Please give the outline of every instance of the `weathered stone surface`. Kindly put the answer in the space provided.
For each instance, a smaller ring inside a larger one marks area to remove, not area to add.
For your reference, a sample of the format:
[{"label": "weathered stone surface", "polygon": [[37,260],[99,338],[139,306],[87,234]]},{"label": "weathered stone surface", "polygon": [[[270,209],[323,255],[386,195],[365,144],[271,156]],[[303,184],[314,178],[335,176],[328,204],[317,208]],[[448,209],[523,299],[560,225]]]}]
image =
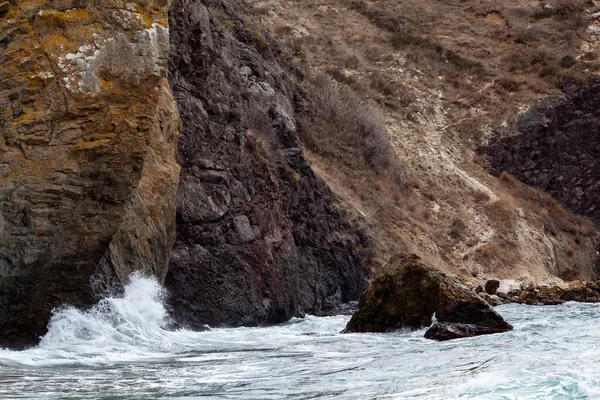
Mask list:
[{"label": "weathered stone surface", "polygon": [[598,199],[600,198],[600,158],[597,153],[600,146],[600,117],[598,105],[600,98],[600,80],[594,77],[586,87],[572,87],[565,93],[545,99],[522,115],[513,125],[503,131],[499,131],[497,137],[479,150],[490,158],[492,173],[499,174],[505,169],[521,181],[543,189],[577,214],[589,216],[596,224],[600,223],[600,211]]},{"label": "weathered stone surface", "polygon": [[179,160],[182,166],[181,181],[177,201],[177,238],[166,282],[175,319],[184,326],[249,325],[280,322],[305,312],[327,313],[345,302],[357,299],[366,286],[367,271],[362,263],[370,247],[368,239],[347,222],[331,192],[317,179],[304,158],[296,130],[296,116],[308,109],[304,94],[295,83],[300,77],[293,68],[280,65],[277,47],[252,21],[253,10],[242,3],[225,0],[178,0],[173,2],[170,14],[172,47],[171,84],[181,112],[183,130],[179,144]]},{"label": "weathered stone surface", "polygon": [[465,338],[487,334],[492,334],[506,331],[507,329],[498,330],[497,328],[492,328],[484,326],[471,324],[453,323],[440,323],[436,323],[426,331],[424,337],[428,339],[443,341],[461,338]]},{"label": "weathered stone surface", "polygon": [[439,324],[433,327],[426,337],[443,340],[452,336],[459,337],[502,332],[513,329],[487,303],[456,279],[445,274],[426,264],[417,256],[410,254],[397,254],[375,274],[368,289],[360,298],[359,309],[348,323],[345,332],[387,332],[402,329],[419,329],[431,325],[434,313]]},{"label": "weathered stone surface", "polygon": [[169,250],[174,238],[174,204],[179,170],[176,161],[178,115],[165,78],[169,49],[166,1],[123,2],[107,0],[81,1],[12,1],[0,10],[0,240],[0,346],[21,347],[35,343],[45,330],[52,308],[68,302],[76,306],[90,305],[95,299],[90,286],[90,278],[101,287],[105,279],[124,281],[132,269],[141,269],[165,277]]},{"label": "weathered stone surface", "polygon": [[500,281],[499,281],[495,279],[491,279],[485,282],[485,292],[490,295],[494,295],[500,286]]}]

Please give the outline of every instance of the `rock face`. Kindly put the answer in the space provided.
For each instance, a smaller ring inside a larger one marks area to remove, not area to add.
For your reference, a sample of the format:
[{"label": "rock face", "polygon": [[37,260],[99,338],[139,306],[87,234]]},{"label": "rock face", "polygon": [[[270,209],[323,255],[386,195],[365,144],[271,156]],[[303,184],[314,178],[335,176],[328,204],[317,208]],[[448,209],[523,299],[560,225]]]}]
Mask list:
[{"label": "rock face", "polygon": [[367,291],[360,297],[359,310],[353,315],[344,332],[386,332],[404,329],[420,329],[431,325],[434,314],[438,322],[426,332],[425,337],[440,340],[502,332],[513,329],[486,302],[457,280],[424,263],[419,257],[411,254],[399,254],[391,258],[389,263],[376,272]]},{"label": "rock face", "polygon": [[67,303],[77,306],[89,305],[96,300],[90,282],[99,290],[107,283],[124,281],[132,270],[143,270],[164,278],[168,264],[169,250],[174,240],[175,200],[179,171],[176,161],[176,145],[179,123],[177,110],[165,78],[168,61],[167,1],[145,1],[125,2],[106,0],[80,1],[7,1],[0,8],[0,57],[2,61],[0,93],[0,346],[19,348],[36,343],[45,330],[52,308]]},{"label": "rock face", "polygon": [[281,66],[276,45],[251,22],[253,11],[242,3],[224,0],[175,0],[170,15],[172,58],[170,68],[173,92],[179,105],[183,126],[179,147],[179,159],[182,169],[177,201],[177,238],[166,281],[174,317],[182,325],[193,328],[204,325],[250,325],[279,322],[306,312],[321,314],[329,312],[344,302],[357,299],[366,286],[367,272],[363,264],[369,240],[347,222],[331,192],[317,179],[304,158],[297,133],[296,116],[308,109],[304,94],[295,83],[300,77],[293,67]]},{"label": "rock face", "polygon": [[600,210],[599,206],[600,190],[600,134],[600,110],[598,106],[600,99],[600,81],[596,77],[588,86],[570,89],[567,93],[545,99],[522,115],[507,131],[500,132],[496,139],[479,150],[490,158],[492,172],[497,175],[506,170],[523,182],[541,188],[576,213],[590,217],[596,224],[600,223]]}]

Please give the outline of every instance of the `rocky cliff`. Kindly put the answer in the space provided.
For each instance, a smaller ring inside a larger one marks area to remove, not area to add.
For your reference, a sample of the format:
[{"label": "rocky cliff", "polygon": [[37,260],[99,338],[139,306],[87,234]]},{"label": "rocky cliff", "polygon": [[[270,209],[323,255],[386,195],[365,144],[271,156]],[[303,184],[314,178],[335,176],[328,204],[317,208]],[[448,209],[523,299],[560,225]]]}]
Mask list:
[{"label": "rocky cliff", "polygon": [[92,282],[100,291],[106,280],[124,281],[132,270],[143,270],[164,278],[174,237],[174,211],[178,172],[175,149],[179,123],[177,110],[165,78],[168,60],[167,1],[136,1],[96,0],[85,2],[75,0],[19,1],[0,2],[0,260],[0,346],[21,347],[35,343],[45,330],[52,308],[66,303],[78,306],[88,305],[95,300]]},{"label": "rocky cliff", "polygon": [[510,127],[496,132],[496,138],[479,150],[490,158],[492,173],[499,175],[506,170],[523,182],[543,189],[577,214],[590,217],[596,224],[600,223],[600,134],[600,110],[598,106],[600,99],[600,79],[594,78],[586,86],[570,86],[565,93],[547,98],[524,113]]},{"label": "rocky cliff", "polygon": [[256,12],[242,3],[224,0],[175,0],[170,15],[172,57],[170,68],[173,92],[180,108],[183,129],[179,144],[179,161],[182,167],[180,188],[177,197],[177,238],[166,282],[174,315],[178,322],[192,328],[205,324],[248,325],[279,322],[304,312],[327,313],[343,302],[356,300],[366,286],[364,260],[368,256],[369,240],[348,223],[332,193],[315,176],[306,161],[298,138],[296,120],[299,114],[309,119],[306,96],[296,83],[301,77],[294,67],[284,62],[275,43],[254,22]]}]

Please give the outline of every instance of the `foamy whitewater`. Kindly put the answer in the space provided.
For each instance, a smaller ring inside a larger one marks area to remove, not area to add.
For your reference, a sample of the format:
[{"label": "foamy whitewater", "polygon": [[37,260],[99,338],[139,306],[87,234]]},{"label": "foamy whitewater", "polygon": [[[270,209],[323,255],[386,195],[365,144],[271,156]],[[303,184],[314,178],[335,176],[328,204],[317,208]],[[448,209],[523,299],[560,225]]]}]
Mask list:
[{"label": "foamy whitewater", "polygon": [[160,398],[281,399],[600,399],[600,305],[570,303],[560,306],[539,307],[512,305],[498,307],[499,312],[516,327],[512,332],[439,343],[423,339],[423,331],[387,334],[340,334],[348,320],[346,316],[296,319],[282,326],[262,328],[216,329],[210,332],[170,331],[163,328],[168,323],[161,287],[152,279],[134,275],[122,298],[107,298],[85,313],[69,307],[55,312],[47,334],[37,348],[19,352],[0,350],[0,398],[112,398],[156,399]]}]

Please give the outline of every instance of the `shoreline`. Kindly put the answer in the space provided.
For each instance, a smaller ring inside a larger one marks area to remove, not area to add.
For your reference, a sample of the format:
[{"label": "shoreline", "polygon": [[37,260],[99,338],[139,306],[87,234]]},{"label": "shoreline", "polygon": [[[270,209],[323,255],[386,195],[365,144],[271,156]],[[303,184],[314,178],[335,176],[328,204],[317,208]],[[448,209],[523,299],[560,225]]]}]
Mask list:
[{"label": "shoreline", "polygon": [[486,285],[480,285],[470,289],[492,306],[496,306],[504,304],[521,304],[538,306],[553,305],[558,305],[570,301],[585,303],[593,303],[600,302],[600,285],[599,281],[576,281],[566,282],[565,285],[550,284],[542,282],[536,284],[531,282],[527,285],[515,280],[503,280],[491,279],[486,281]]}]

